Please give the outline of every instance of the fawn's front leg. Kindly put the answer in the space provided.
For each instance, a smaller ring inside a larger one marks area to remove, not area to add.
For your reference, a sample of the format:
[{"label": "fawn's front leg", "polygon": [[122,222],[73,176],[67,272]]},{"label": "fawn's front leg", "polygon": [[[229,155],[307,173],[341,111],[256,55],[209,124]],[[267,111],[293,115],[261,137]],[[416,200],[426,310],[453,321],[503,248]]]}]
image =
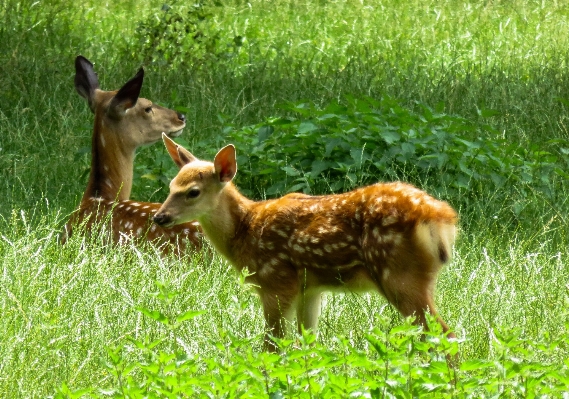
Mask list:
[{"label": "fawn's front leg", "polygon": [[271,337],[280,338],[284,338],[286,331],[286,322],[291,320],[294,298],[294,296],[283,294],[278,294],[267,292],[261,292],[261,299],[263,307],[266,326],[266,331],[264,343],[264,349],[271,352],[278,352],[278,347]]}]

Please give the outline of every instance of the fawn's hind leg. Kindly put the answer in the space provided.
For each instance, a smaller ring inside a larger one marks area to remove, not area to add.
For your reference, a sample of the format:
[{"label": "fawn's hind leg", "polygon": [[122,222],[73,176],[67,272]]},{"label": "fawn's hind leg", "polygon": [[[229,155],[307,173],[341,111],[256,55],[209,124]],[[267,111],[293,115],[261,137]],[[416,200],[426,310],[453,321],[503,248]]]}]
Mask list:
[{"label": "fawn's hind leg", "polygon": [[321,292],[318,290],[306,290],[302,289],[299,296],[297,306],[297,321],[299,334],[302,334],[302,326],[306,329],[311,329],[315,334],[318,326],[318,320],[321,310]]},{"label": "fawn's hind leg", "polygon": [[419,273],[408,270],[402,271],[389,268],[385,268],[381,277],[381,288],[387,300],[397,308],[404,317],[412,316],[416,316],[416,323],[421,325],[427,330],[427,325],[425,313],[428,312],[436,317],[437,321],[441,326],[444,333],[448,333],[448,337],[456,337],[453,333],[449,331],[449,327],[436,312],[434,297],[434,289],[436,282],[436,273]]}]

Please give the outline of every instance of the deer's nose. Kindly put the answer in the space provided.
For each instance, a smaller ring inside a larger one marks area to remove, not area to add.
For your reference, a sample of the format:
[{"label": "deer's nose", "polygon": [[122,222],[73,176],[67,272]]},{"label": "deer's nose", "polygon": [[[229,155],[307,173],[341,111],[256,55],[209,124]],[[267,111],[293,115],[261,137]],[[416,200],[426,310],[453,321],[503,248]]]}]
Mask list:
[{"label": "deer's nose", "polygon": [[170,215],[163,213],[157,213],[153,218],[154,223],[155,223],[161,226],[168,224],[171,222],[171,218]]},{"label": "deer's nose", "polygon": [[186,118],[184,114],[178,112],[177,115],[179,120],[183,122],[186,122]]}]

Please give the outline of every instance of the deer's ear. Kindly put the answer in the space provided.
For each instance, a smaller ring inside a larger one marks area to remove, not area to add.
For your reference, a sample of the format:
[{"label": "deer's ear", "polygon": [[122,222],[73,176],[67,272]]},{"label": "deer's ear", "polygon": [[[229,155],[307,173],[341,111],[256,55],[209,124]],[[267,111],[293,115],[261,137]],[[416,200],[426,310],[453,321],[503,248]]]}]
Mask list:
[{"label": "deer's ear", "polygon": [[88,59],[80,55],[76,57],[75,64],[76,74],[74,80],[74,84],[77,92],[88,101],[90,109],[94,112],[95,108],[94,101],[95,90],[99,88],[99,81],[97,75],[94,70],[93,65]]},{"label": "deer's ear", "polygon": [[107,111],[110,116],[120,117],[124,115],[127,110],[135,106],[139,97],[142,85],[143,84],[144,72],[142,67],[133,78],[123,85],[112,99]]},{"label": "deer's ear", "polygon": [[178,167],[181,168],[185,165],[189,163],[197,160],[198,159],[194,156],[187,150],[176,143],[171,139],[164,133],[162,133],[163,140],[165,144],[167,150],[169,154]]},{"label": "deer's ear", "polygon": [[230,144],[220,150],[215,157],[214,161],[214,165],[216,173],[219,177],[220,182],[229,182],[233,179],[236,174],[237,170],[236,155],[235,147],[231,144]]}]

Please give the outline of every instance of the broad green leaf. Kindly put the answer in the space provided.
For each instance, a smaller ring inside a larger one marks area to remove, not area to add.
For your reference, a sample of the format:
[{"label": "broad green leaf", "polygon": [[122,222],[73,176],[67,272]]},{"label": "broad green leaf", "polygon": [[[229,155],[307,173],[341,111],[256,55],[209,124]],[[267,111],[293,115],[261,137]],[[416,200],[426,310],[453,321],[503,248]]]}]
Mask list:
[{"label": "broad green leaf", "polygon": [[176,323],[180,323],[187,320],[192,319],[200,315],[205,313],[205,311],[188,311],[178,316],[175,318]]},{"label": "broad green leaf", "polygon": [[380,134],[383,139],[386,143],[391,145],[392,144],[401,139],[401,136],[397,131],[385,129],[380,132]]},{"label": "broad green leaf", "polygon": [[334,166],[333,162],[318,160],[316,160],[312,162],[310,175],[314,178],[318,176],[324,171]]},{"label": "broad green leaf", "polygon": [[300,174],[300,172],[296,169],[292,167],[288,166],[287,166],[280,168],[284,171],[285,171],[288,176],[299,176]]},{"label": "broad green leaf", "polygon": [[297,132],[299,133],[297,134],[305,134],[311,132],[312,132],[318,129],[318,126],[311,122],[302,122],[298,128]]},{"label": "broad green leaf", "polygon": [[136,307],[136,309],[145,315],[163,324],[168,325],[169,325],[169,321],[167,317],[165,315],[158,311],[152,311],[148,309],[141,307]]}]

